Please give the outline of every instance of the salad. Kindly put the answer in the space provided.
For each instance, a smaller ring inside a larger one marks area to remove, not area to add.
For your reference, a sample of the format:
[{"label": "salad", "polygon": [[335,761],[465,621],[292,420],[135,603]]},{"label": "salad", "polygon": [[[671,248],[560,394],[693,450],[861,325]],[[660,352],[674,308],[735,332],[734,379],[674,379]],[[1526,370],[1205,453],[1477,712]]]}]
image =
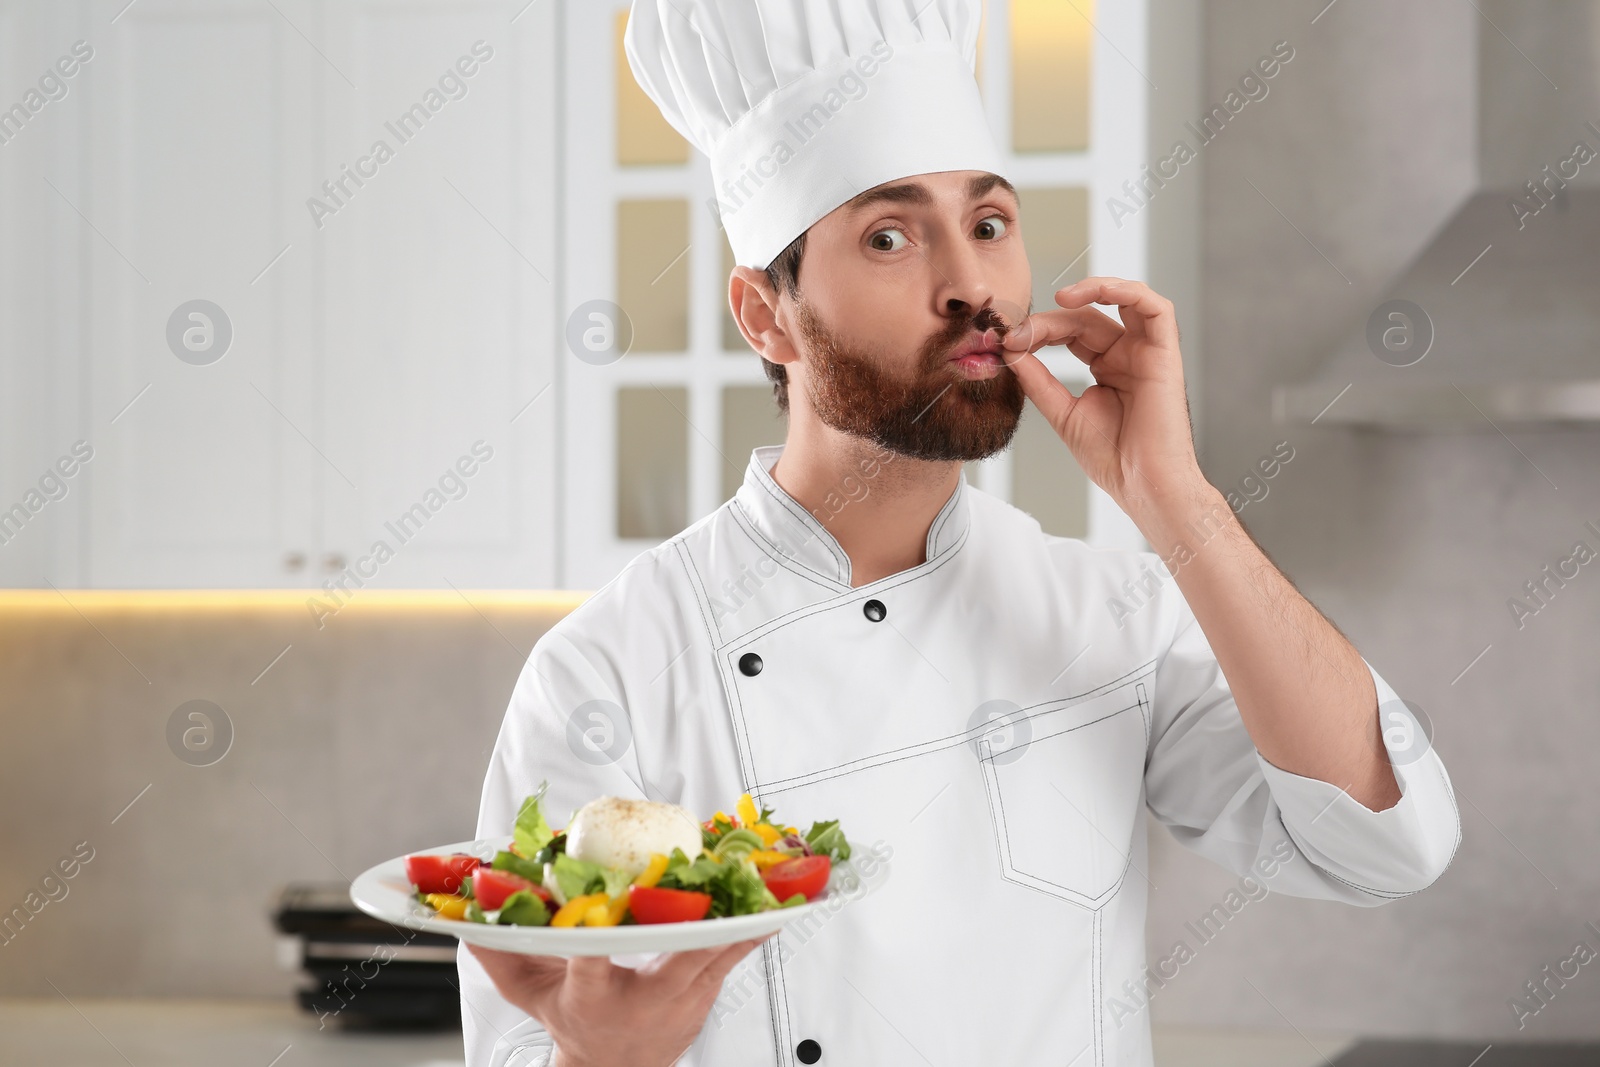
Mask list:
[{"label": "salad", "polygon": [[757,809],[748,792],[740,797],[732,817],[720,811],[702,823],[678,804],[602,796],[575,811],[564,830],[552,830],[541,807],[547,781],[519,807],[511,845],[487,862],[467,854],[407,856],[405,870],[418,898],[441,918],[487,924],[565,927],[684,922],[751,914],[805,903],[824,892],[834,863],[849,859],[850,847],[837,821],[817,822],[805,834],[776,820],[770,808]]}]

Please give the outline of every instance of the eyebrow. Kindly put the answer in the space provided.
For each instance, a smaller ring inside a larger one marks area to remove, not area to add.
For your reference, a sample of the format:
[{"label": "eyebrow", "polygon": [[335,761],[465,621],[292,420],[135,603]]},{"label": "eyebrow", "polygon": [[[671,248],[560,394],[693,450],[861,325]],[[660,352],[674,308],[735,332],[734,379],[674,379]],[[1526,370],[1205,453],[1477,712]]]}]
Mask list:
[{"label": "eyebrow", "polygon": [[[933,203],[933,196],[924,185],[918,182],[909,182],[900,184],[878,187],[859,194],[847,203],[847,215],[856,215],[877,204],[884,203],[900,203],[929,208]],[[1003,187],[1015,198],[1019,198],[1013,185],[1000,175],[987,172],[973,176],[967,183],[966,193],[968,200],[975,200],[984,196],[997,187]]]}]

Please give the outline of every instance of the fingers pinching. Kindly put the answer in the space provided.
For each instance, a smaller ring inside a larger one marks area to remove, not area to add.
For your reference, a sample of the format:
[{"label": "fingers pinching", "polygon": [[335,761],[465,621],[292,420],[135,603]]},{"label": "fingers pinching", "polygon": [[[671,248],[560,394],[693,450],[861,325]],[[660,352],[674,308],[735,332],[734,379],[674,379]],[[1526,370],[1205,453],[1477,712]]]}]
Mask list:
[{"label": "fingers pinching", "polygon": [[1022,385],[1026,395],[1052,425],[1061,425],[1077,399],[1071,392],[1043,363],[1034,353],[1023,353],[1012,364],[1013,371]]},{"label": "fingers pinching", "polygon": [[1014,362],[1014,355],[1035,351],[1049,345],[1064,345],[1086,363],[1109,349],[1125,332],[1124,327],[1114,319],[1092,306],[1039,312],[1022,321],[1000,340],[1008,364]]},{"label": "fingers pinching", "polygon": [[1179,343],[1174,304],[1142,282],[1108,276],[1088,277],[1056,292],[1056,302],[1067,308],[1078,308],[1094,303],[1114,305],[1121,311],[1124,327],[1142,333],[1155,344],[1176,349]]}]

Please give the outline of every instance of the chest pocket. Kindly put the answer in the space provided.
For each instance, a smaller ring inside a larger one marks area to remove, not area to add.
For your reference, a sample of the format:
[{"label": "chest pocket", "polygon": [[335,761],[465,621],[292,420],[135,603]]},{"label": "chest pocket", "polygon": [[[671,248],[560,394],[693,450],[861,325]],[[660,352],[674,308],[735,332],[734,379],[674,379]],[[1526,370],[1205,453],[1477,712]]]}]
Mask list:
[{"label": "chest pocket", "polygon": [[1114,895],[1128,872],[1135,829],[1141,826],[1139,809],[1150,712],[1146,680],[1134,679],[1079,702],[1022,710],[998,711],[987,731],[974,739],[993,821],[1002,876],[1010,881],[1091,909],[1099,909]]}]

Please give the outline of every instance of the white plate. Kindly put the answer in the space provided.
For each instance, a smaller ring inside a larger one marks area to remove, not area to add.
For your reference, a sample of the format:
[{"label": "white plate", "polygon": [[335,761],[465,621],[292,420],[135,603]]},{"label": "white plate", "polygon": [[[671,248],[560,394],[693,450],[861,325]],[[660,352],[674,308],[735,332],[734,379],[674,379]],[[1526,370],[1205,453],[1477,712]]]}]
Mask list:
[{"label": "white plate", "polygon": [[[816,899],[797,906],[749,915],[676,923],[562,928],[484,924],[443,918],[415,898],[414,889],[406,877],[403,856],[379,864],[359,875],[351,885],[351,899],[361,911],[382,920],[414,929],[453,936],[462,941],[504,951],[549,956],[605,956],[690,950],[727,944],[768,934],[828,904],[847,865],[835,865],[828,889]],[[419,850],[415,854],[467,853],[489,861],[495,852],[509,847],[511,836],[505,838],[463,842]]]}]

